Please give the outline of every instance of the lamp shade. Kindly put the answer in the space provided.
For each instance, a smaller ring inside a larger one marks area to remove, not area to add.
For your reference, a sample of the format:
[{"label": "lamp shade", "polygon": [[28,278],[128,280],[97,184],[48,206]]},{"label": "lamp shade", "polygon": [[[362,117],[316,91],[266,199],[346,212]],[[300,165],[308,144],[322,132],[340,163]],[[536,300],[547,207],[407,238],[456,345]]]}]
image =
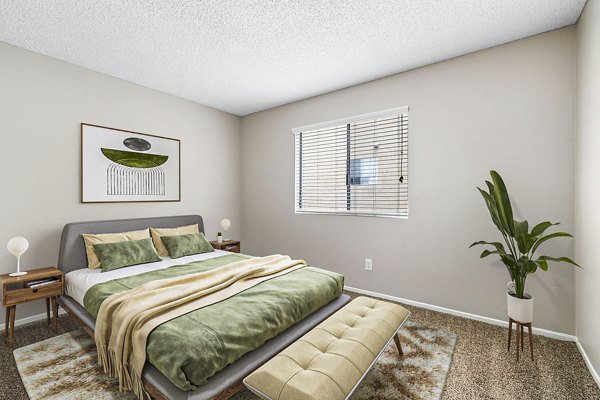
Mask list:
[{"label": "lamp shade", "polygon": [[228,219],[223,219],[220,224],[223,230],[227,231],[230,227],[231,225],[231,221]]},{"label": "lamp shade", "polygon": [[17,237],[10,239],[8,243],[7,244],[7,250],[15,256],[18,257],[22,255],[27,250],[29,246],[29,242],[23,237]]}]

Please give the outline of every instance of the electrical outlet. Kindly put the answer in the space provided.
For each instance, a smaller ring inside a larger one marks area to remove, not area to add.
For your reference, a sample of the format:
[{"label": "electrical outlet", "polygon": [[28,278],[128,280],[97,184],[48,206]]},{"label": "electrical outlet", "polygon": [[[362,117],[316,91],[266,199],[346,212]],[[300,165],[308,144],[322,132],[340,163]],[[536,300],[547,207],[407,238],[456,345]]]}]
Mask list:
[{"label": "electrical outlet", "polygon": [[372,259],[367,258],[366,260],[365,258],[365,270],[370,271],[374,270],[373,269],[373,264]]}]

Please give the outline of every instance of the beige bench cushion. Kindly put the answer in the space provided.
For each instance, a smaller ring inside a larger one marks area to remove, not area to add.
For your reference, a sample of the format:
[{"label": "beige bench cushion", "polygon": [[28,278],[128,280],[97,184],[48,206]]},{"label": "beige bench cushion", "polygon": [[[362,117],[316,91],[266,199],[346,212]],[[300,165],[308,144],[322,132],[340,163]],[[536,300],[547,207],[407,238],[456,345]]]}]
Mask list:
[{"label": "beige bench cushion", "polygon": [[273,400],[338,400],[345,399],[359,382],[386,345],[408,317],[409,311],[399,305],[360,296],[348,304],[283,351],[246,378],[243,383],[252,391],[263,398]]}]

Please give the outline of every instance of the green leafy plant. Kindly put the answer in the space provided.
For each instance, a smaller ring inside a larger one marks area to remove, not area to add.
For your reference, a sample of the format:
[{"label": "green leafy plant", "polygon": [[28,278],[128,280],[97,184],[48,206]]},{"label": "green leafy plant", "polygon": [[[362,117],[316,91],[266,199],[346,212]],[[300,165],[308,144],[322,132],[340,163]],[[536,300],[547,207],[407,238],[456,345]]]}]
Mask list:
[{"label": "green leafy plant", "polygon": [[223,233],[219,232],[218,231],[217,236],[222,236],[222,234]]},{"label": "green leafy plant", "polygon": [[542,255],[536,256],[535,254],[541,244],[551,239],[562,237],[573,237],[568,232],[556,232],[544,235],[547,229],[558,224],[547,221],[537,224],[529,231],[528,221],[518,221],[513,219],[513,212],[507,189],[501,177],[497,172],[492,170],[490,173],[492,182],[486,180],[488,191],[477,188],[483,197],[490,213],[492,221],[502,235],[505,245],[500,242],[494,242],[480,241],[473,243],[470,247],[477,245],[487,245],[492,246],[493,250],[484,250],[479,257],[483,258],[496,253],[505,265],[514,284],[516,297],[522,300],[525,289],[525,282],[528,276],[536,272],[537,268],[548,271],[548,261],[565,262],[580,267],[576,262],[566,257],[553,257]]}]

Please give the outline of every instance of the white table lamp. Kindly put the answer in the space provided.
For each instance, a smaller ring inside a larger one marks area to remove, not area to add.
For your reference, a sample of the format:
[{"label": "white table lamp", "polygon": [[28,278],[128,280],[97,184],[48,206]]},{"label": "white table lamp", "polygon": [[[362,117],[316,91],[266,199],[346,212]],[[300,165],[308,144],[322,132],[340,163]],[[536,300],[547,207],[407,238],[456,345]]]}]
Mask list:
[{"label": "white table lamp", "polygon": [[21,255],[25,253],[29,246],[29,242],[23,237],[15,237],[10,240],[7,244],[7,250],[15,256],[17,257],[17,272],[9,274],[12,276],[19,276],[27,274],[26,270],[22,272],[20,270],[20,259]]},{"label": "white table lamp", "polygon": [[231,224],[231,221],[228,219],[223,219],[220,223],[222,230],[223,228],[224,234],[223,232],[224,239],[225,241],[225,237],[226,231],[230,228]]}]

